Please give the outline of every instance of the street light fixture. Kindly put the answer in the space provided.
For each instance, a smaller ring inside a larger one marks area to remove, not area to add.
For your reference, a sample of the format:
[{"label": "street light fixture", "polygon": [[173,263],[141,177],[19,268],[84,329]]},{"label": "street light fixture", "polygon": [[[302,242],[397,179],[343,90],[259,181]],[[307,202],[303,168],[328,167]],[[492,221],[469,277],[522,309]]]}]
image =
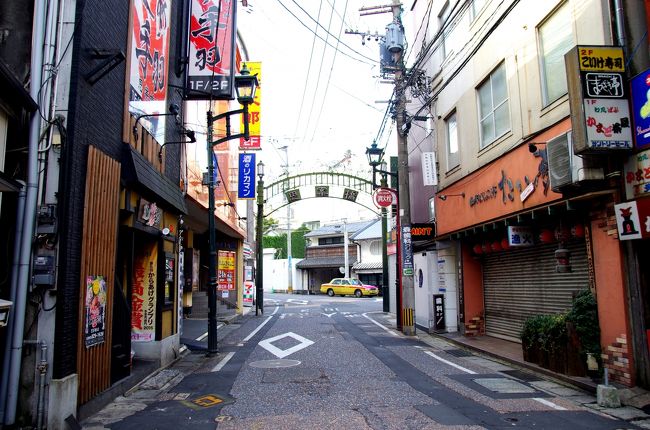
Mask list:
[{"label": "street light fixture", "polygon": [[264,173],[264,165],[261,160],[257,165],[257,175],[259,179],[257,186],[257,214],[256,237],[256,258],[257,256],[255,281],[256,289],[255,301],[256,305],[255,311],[256,317],[259,313],[263,314],[263,216],[264,194],[264,183],[263,179]]},{"label": "street light fixture", "polygon": [[180,108],[177,104],[173,103],[169,107],[169,113],[144,114],[138,115],[134,123],[132,130],[135,142],[137,142],[138,138],[138,131],[137,126],[140,120],[144,118],[163,116],[174,116],[177,123],[180,123]]},{"label": "street light fixture", "polygon": [[[247,140],[250,138],[248,105],[253,102],[258,82],[257,77],[251,74],[244,63],[239,75],[235,76],[235,86],[238,102],[244,106],[240,109],[226,112],[213,116],[211,110],[207,110],[207,122],[208,188],[208,203],[209,257],[208,266],[209,270],[208,289],[208,353],[217,353],[217,329],[216,310],[217,306],[216,297],[217,278],[216,267],[217,252],[216,248],[215,213],[215,200],[214,191],[216,178],[215,171],[213,146],[230,140],[243,138]],[[231,115],[243,114],[244,133],[231,134]],[[213,123],[223,119],[226,123],[226,136],[213,141]]]}]

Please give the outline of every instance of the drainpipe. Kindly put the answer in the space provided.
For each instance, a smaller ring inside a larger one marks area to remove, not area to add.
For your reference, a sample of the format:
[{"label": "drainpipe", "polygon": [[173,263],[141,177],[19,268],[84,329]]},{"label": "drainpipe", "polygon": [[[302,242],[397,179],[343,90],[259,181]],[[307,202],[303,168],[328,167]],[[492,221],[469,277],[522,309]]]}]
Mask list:
[{"label": "drainpipe", "polygon": [[[40,114],[36,112],[31,116],[28,149],[26,195],[22,236],[15,239],[21,246],[20,259],[18,267],[14,267],[13,276],[17,273],[18,279],[16,287],[16,299],[13,310],[14,314],[12,332],[11,352],[10,357],[4,357],[11,359],[4,421],[5,425],[13,425],[15,421],[19,389],[19,383],[22,353],[27,294],[30,278],[30,266],[32,254],[32,243],[38,194],[38,149],[40,125]],[[30,75],[30,94],[33,100],[39,100],[38,94],[42,80],[43,58],[43,48],[45,32],[45,0],[35,0],[34,8],[33,31]]]},{"label": "drainpipe", "polygon": [[[21,249],[19,239],[22,235],[22,220],[24,216],[24,208],[26,196],[25,183],[20,181],[22,186],[19,192],[17,201],[16,228],[14,246],[14,257],[12,267],[12,276],[10,290],[10,299],[14,304],[16,303],[17,283],[17,269],[19,265]],[[0,379],[0,423],[4,422],[10,367],[10,357],[13,334],[12,330],[15,310],[11,309],[7,326],[4,353],[4,359],[2,371],[2,376]]]},{"label": "drainpipe", "polygon": [[45,341],[33,340],[25,340],[23,345],[33,345],[40,346],[40,362],[37,364],[36,369],[39,373],[39,384],[37,402],[37,430],[43,429],[43,423],[45,403],[45,383],[48,366],[47,355],[47,344]]},{"label": "drainpipe", "polygon": [[616,30],[616,34],[617,44],[622,47],[625,54],[627,55],[627,51],[625,30],[625,26],[624,13],[623,9],[622,0],[614,0],[614,9]]}]

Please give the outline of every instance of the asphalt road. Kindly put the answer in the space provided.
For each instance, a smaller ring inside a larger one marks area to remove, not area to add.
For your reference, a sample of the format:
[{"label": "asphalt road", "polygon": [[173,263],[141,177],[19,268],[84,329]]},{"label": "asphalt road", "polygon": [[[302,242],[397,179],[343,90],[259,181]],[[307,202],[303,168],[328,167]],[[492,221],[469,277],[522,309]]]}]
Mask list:
[{"label": "asphalt road", "polygon": [[[141,429],[419,429],[617,429],[638,428],[628,422],[611,418],[569,400],[582,394],[540,378],[514,377],[511,368],[459,349],[407,337],[385,327],[390,316],[381,312],[381,298],[367,298],[281,295],[273,294],[266,299],[264,315],[254,316],[254,311],[221,331],[218,355],[210,357],[196,353],[187,355],[174,367],[162,372],[122,401],[118,401],[84,423],[84,428]],[[200,337],[200,323],[185,325],[186,335]]]}]

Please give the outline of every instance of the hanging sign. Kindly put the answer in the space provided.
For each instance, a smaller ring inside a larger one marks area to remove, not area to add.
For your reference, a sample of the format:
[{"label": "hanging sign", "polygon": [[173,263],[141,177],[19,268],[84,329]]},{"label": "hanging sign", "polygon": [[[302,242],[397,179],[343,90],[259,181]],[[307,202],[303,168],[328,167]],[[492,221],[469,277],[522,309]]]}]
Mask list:
[{"label": "hanging sign", "polygon": [[133,289],[132,293],[131,340],[135,342],[149,342],[155,340],[156,300],[157,274],[158,244],[153,242],[141,246],[136,252],[134,264]]},{"label": "hanging sign", "polygon": [[[156,0],[133,0],[131,13],[132,23],[130,30],[130,46],[129,97],[128,108],[130,113],[136,116],[147,115],[166,114],[167,87],[171,8],[170,4]],[[153,137],[158,142],[164,142],[165,122],[166,116],[152,116],[143,118],[139,122]]]},{"label": "hanging sign", "polygon": [[519,247],[534,246],[533,231],[531,227],[525,226],[508,226],[508,242],[510,246],[515,247]]},{"label": "hanging sign", "polygon": [[238,190],[238,199],[254,199],[256,190],[255,189],[255,171],[256,165],[255,163],[256,157],[254,153],[240,153],[239,158],[238,175],[239,179]]},{"label": "hanging sign", "polygon": [[650,69],[647,70],[632,78],[630,83],[631,89],[632,107],[632,111],[634,123],[634,134],[636,147],[642,149],[650,147]]},{"label": "hanging sign", "polygon": [[650,149],[646,149],[646,150],[630,156],[624,166],[624,176],[626,195],[627,199],[633,199],[638,197],[650,195]]},{"label": "hanging sign", "polygon": [[105,325],[107,290],[104,276],[87,276],[86,281],[85,308],[85,346],[86,348],[103,343],[105,340]]},{"label": "hanging sign", "polygon": [[[244,138],[240,138],[240,150],[261,150],[261,99],[262,87],[261,62],[247,62],[245,63],[249,70],[251,75],[257,76],[258,82],[258,86],[255,92],[254,101],[248,106],[249,114],[249,132],[250,140],[245,140]],[[244,131],[243,119],[244,121],[243,115],[240,115],[240,130]]]},{"label": "hanging sign", "polygon": [[221,99],[233,99],[233,82],[235,59],[236,9],[236,0],[191,0],[191,10],[189,28],[189,42],[188,63],[186,69],[186,89],[185,97],[191,99],[208,100],[212,98]]},{"label": "hanging sign", "polygon": [[645,239],[650,238],[650,199],[645,198],[615,205],[615,214],[617,222],[617,227],[620,240]]},{"label": "hanging sign", "polygon": [[424,152],[421,159],[422,165],[423,181],[423,185],[428,186],[433,186],[437,185],[437,174],[435,154],[434,152]]}]

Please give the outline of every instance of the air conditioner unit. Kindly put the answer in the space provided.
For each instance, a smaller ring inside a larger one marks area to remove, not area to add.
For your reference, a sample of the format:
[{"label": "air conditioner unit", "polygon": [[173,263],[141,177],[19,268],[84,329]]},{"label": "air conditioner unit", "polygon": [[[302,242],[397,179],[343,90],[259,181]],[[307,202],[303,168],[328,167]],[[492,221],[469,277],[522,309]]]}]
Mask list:
[{"label": "air conditioner unit", "polygon": [[568,186],[577,185],[585,181],[601,180],[604,179],[603,167],[596,167],[594,162],[576,155],[573,153],[572,134],[569,132],[553,139],[547,142],[546,148],[548,161],[550,184],[553,191],[558,192],[563,188]]}]

